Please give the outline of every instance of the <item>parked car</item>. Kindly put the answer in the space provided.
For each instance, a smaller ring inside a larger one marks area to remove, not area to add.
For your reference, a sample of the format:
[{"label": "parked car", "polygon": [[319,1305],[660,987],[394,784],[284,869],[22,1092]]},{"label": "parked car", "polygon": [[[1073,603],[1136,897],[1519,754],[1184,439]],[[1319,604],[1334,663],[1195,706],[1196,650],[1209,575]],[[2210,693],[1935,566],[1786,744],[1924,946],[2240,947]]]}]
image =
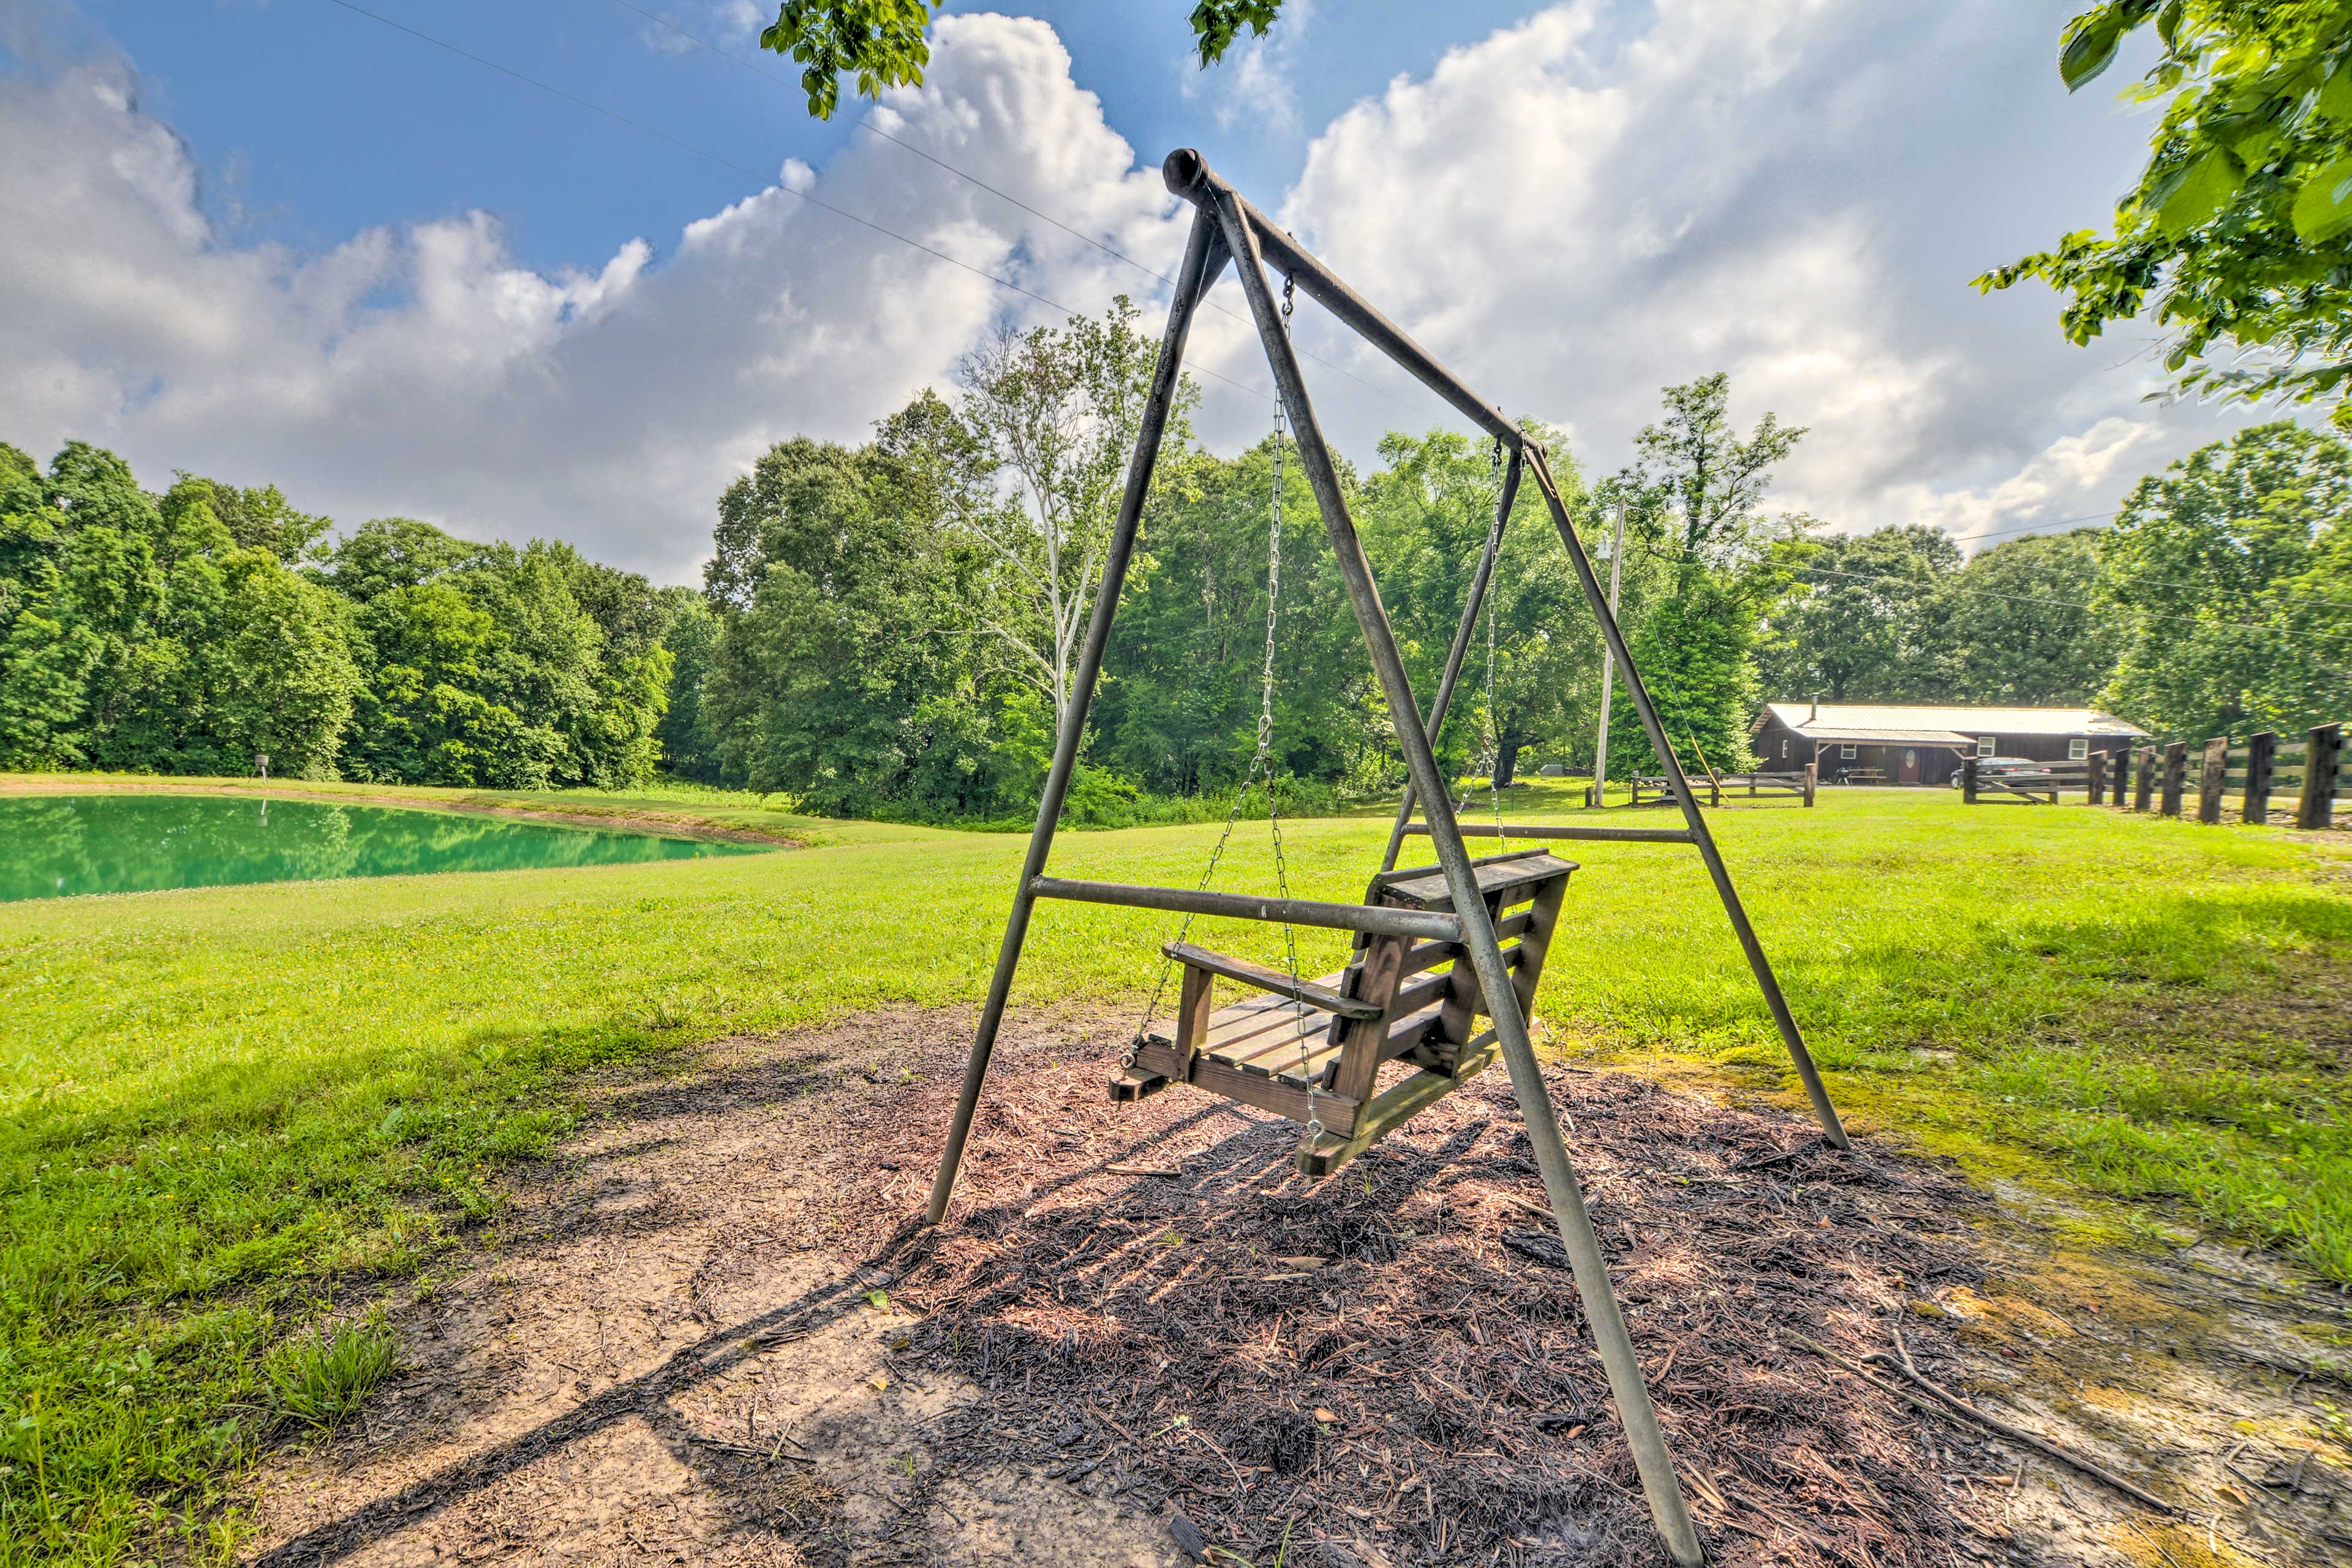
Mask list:
[{"label": "parked car", "polygon": [[[2031,759],[1998,756],[1979,756],[1976,761],[1978,776],[1980,781],[1996,777],[2006,778],[2015,783],[2048,773],[2050,763]],[[1955,773],[1950,779],[1950,788],[1959,789],[1964,785],[1965,762],[1962,770]]]}]

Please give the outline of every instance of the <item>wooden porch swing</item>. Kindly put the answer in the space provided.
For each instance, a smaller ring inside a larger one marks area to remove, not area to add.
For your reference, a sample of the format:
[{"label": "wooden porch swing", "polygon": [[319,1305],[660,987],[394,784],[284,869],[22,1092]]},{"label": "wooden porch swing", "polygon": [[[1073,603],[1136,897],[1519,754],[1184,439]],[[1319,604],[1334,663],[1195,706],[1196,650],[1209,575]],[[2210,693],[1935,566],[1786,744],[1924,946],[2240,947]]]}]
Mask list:
[{"label": "wooden porch swing", "polygon": [[[1181,942],[1163,950],[1184,972],[1173,1037],[1147,1032],[1111,1084],[1114,1100],[1134,1100],[1182,1082],[1284,1115],[1306,1126],[1297,1163],[1310,1178],[1328,1174],[1402,1122],[1491,1065],[1498,1051],[1491,1014],[1458,935],[1360,931],[1346,969],[1310,983]],[[1573,864],[1538,848],[1472,861],[1480,902],[1499,942],[1521,1016],[1528,1016]],[[1365,894],[1364,908],[1451,916],[1454,900],[1441,867],[1379,873]],[[1222,977],[1258,993],[1213,1010],[1212,985]],[[1381,1068],[1393,1060],[1419,1068],[1375,1094]]]},{"label": "wooden porch swing", "polygon": [[[1695,1568],[1704,1558],[1529,1038],[1528,1022],[1575,865],[1538,847],[1472,858],[1465,837],[1684,844],[1699,851],[1828,1141],[1848,1142],[1560,498],[1544,448],[1415,343],[1185,149],[1163,163],[1167,186],[1196,209],[1101,582],[928,1211],[933,1224],[944,1218],[1036,900],[1069,900],[1183,913],[1185,925],[1162,950],[1161,987],[1174,968],[1183,973],[1172,1030],[1153,1027],[1159,989],[1112,1083],[1114,1098],[1138,1099],[1181,1082],[1301,1122],[1300,1168],[1323,1176],[1501,1057],[1658,1531],[1676,1564]],[[1044,874],[1134,549],[1194,311],[1230,263],[1234,264],[1384,696],[1409,775],[1381,867],[1359,904],[1290,897],[1269,750],[1280,554],[1280,470],[1270,519],[1267,646],[1256,756],[1200,885],[1188,889],[1067,880]],[[1684,827],[1510,826],[1460,823],[1433,754],[1523,477],[1537,487],[1683,815]],[[1302,290],[1487,433],[1507,458],[1497,508],[1434,699],[1424,710],[1415,699],[1287,336],[1292,289]],[[1235,895],[1208,888],[1248,788],[1264,776],[1279,888],[1276,896]],[[1204,914],[1275,923],[1285,931],[1285,971],[1217,953],[1189,941],[1190,917]],[[1350,962],[1337,974],[1301,979],[1291,927],[1352,931]],[[1429,838],[1437,864],[1397,870],[1401,845],[1416,833]],[[1246,988],[1243,1000],[1216,1007],[1213,989],[1220,980]],[[1279,306],[1265,273],[1269,265],[1286,280]]]}]

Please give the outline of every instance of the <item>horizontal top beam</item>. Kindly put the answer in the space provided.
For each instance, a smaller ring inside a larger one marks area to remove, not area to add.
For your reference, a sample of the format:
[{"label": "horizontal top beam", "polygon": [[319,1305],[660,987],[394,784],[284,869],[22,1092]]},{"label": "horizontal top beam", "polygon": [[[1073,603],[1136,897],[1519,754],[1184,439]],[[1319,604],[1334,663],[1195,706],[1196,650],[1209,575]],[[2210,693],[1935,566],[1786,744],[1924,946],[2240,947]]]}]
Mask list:
[{"label": "horizontal top beam", "polygon": [[1266,261],[1354,331],[1381,350],[1465,416],[1517,453],[1528,440],[1500,409],[1486,400],[1244,198],[1210,169],[1197,150],[1178,149],[1163,162],[1163,178],[1171,193],[1205,208],[1217,195],[1230,195],[1256,237]]}]

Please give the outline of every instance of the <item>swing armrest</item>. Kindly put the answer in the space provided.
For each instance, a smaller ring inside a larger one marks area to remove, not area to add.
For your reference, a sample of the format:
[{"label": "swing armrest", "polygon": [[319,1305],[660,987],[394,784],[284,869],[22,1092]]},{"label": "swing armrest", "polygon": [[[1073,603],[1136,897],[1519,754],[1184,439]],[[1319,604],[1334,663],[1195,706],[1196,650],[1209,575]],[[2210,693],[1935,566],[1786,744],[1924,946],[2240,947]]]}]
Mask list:
[{"label": "swing armrest", "polygon": [[1381,1017],[1384,1008],[1373,1003],[1347,997],[1304,981],[1294,983],[1288,975],[1182,942],[1169,942],[1162,949],[1167,955],[1191,968],[1195,968],[1345,1017],[1366,1019]]}]

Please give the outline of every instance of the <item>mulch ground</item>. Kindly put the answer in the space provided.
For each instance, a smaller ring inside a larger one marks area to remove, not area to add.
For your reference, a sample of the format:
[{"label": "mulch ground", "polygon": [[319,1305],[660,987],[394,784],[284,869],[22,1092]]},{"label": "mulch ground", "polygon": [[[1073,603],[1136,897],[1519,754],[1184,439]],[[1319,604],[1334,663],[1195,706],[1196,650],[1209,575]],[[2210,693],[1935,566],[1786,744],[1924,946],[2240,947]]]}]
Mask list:
[{"label": "mulch ground", "polygon": [[[1295,1126],[1181,1088],[1116,1111],[1103,1102],[1107,1058],[1034,1047],[999,1052],[949,1225],[924,1230],[906,1221],[936,1158],[956,1085],[950,1070],[858,1106],[832,1224],[850,1223],[893,1273],[892,1300],[923,1314],[897,1355],[986,1390],[932,1434],[941,1464],[1026,1468],[1169,1517],[1179,1543],[1257,1563],[1664,1564],[1506,1078],[1492,1071],[1319,1185],[1294,1172]],[[1937,1289],[1978,1279],[1964,1228],[1984,1200],[1940,1166],[1877,1147],[1841,1155],[1787,1113],[1731,1109],[1628,1074],[1555,1068],[1549,1082],[1713,1563],[1920,1565],[2008,1554],[1995,1510],[1975,1516],[1942,1475],[1972,1463],[1888,1396],[1788,1342],[1790,1330],[1857,1357],[1888,1346],[1890,1321]],[[1932,1320],[1905,1315],[1912,1350],[1932,1367],[1956,1349]]]}]

